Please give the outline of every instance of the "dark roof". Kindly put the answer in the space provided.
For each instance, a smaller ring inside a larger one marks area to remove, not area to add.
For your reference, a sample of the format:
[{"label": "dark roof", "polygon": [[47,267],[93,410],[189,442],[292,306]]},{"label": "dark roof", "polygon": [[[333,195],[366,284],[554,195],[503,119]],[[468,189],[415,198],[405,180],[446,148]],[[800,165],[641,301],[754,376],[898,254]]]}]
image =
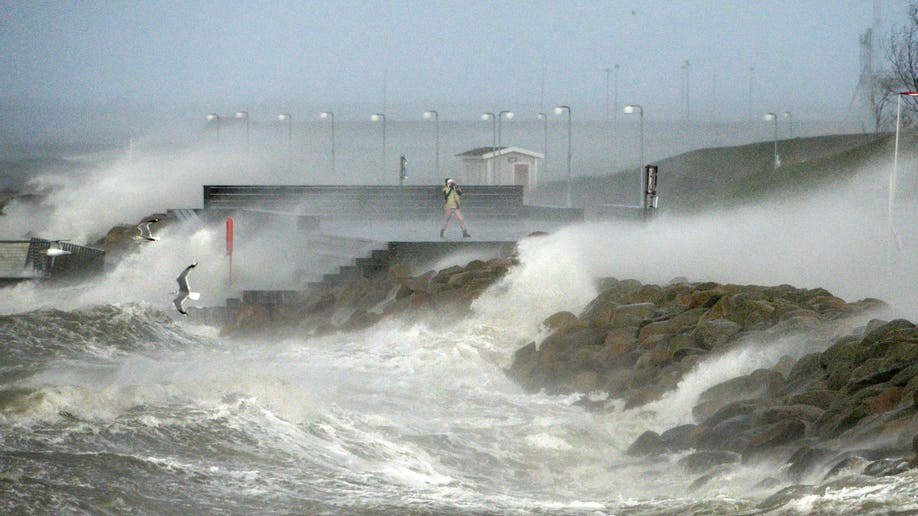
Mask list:
[{"label": "dark roof", "polygon": [[480,157],[491,152],[496,150],[499,151],[504,149],[508,147],[494,147],[489,146],[485,147],[480,147],[466,151],[456,155],[458,157]]}]

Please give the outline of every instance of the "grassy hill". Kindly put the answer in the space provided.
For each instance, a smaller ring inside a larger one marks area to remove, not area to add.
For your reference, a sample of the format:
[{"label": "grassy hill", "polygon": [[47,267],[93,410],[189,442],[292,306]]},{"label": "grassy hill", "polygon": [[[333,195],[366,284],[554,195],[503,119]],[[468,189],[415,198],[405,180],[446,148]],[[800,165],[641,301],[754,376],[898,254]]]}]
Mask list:
[{"label": "grassy hill", "polygon": [[[782,164],[778,169],[773,168],[774,145],[772,141],[740,146],[702,149],[654,162],[659,168],[658,190],[662,209],[691,212],[739,204],[771,196],[802,196],[812,189],[836,182],[843,182],[871,167],[892,166],[894,134],[878,134],[839,135],[779,140],[778,151]],[[637,171],[631,170],[609,175],[575,178],[571,192],[576,205],[587,208],[601,204],[620,204],[637,205],[640,197],[640,186]],[[563,199],[566,186],[565,182],[554,182],[542,186],[530,196],[529,202],[536,204],[557,204],[559,199]],[[900,133],[900,161],[918,155],[918,132]]]}]

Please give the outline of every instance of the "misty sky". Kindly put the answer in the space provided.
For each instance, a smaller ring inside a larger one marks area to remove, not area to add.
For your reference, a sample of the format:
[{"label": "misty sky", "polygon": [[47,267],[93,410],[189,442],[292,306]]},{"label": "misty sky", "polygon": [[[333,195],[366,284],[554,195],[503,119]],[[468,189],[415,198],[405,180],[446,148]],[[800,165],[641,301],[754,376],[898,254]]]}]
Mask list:
[{"label": "misty sky", "polygon": [[[750,66],[756,107],[798,110],[805,106],[844,110],[852,99],[859,71],[858,36],[872,24],[874,5],[872,0],[650,1],[494,1],[490,0],[320,1],[0,1],[0,100],[73,104],[197,102],[202,103],[300,102],[305,103],[427,103],[431,105],[480,101],[589,105],[594,117],[602,117],[606,99],[606,68],[620,63],[618,101],[669,106],[676,117],[681,106],[683,62],[690,60],[689,86],[691,107],[698,114],[714,104],[740,110],[749,103]],[[904,23],[908,0],[882,0],[881,30]]]}]

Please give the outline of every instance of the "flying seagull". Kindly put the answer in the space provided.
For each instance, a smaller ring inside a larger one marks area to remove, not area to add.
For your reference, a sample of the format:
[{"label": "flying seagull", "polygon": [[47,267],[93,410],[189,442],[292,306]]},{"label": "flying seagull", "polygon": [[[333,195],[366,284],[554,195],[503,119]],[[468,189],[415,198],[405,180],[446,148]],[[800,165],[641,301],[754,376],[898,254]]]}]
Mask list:
[{"label": "flying seagull", "polygon": [[155,218],[151,218],[150,220],[144,221],[137,225],[140,234],[139,238],[141,238],[150,241],[158,241],[160,237],[153,236],[150,225],[157,222],[161,219]]},{"label": "flying seagull", "polygon": [[71,251],[64,250],[61,245],[62,240],[55,241],[51,241],[49,244],[49,248],[45,251],[48,256],[54,257],[62,255],[67,255],[71,254]]},{"label": "flying seagull", "polygon": [[173,303],[178,312],[187,317],[187,314],[183,305],[187,299],[198,300],[201,294],[197,292],[191,292],[187,277],[188,273],[197,265],[197,261],[184,269],[177,278],[177,282],[179,286],[178,294],[176,298],[174,298]]}]

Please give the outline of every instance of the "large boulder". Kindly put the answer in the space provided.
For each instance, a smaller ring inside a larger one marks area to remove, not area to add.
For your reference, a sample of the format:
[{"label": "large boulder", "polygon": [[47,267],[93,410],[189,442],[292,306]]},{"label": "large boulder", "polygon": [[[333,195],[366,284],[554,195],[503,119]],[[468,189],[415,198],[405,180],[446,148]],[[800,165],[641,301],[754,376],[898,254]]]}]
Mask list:
[{"label": "large boulder", "polygon": [[641,434],[629,447],[626,451],[626,454],[632,456],[646,456],[659,455],[670,451],[666,444],[661,438],[659,434],[653,431],[648,430]]}]

